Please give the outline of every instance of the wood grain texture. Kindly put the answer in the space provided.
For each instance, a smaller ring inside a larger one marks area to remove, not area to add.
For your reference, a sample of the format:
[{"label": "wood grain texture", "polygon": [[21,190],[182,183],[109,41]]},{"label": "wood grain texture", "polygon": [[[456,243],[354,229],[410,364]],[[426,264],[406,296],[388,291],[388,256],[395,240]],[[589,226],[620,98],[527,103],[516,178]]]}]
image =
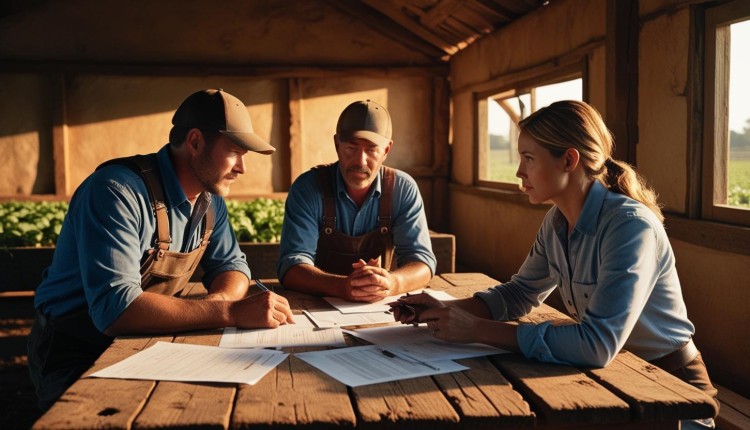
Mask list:
[{"label": "wood grain texture", "polygon": [[422,428],[439,429],[458,428],[460,417],[430,377],[423,377],[351,388],[352,394],[358,410],[358,429],[395,428]]},{"label": "wood grain texture", "polygon": [[514,390],[510,383],[487,358],[471,358],[457,361],[461,364],[467,366],[470,370],[448,374],[436,375],[433,378],[453,406],[461,416],[461,423],[464,428],[478,429],[529,427],[534,425],[536,414],[531,410],[529,405],[518,392]]},{"label": "wood grain texture", "polygon": [[[147,404],[134,423],[137,428],[158,428],[195,426],[208,429],[227,429],[233,405],[236,388],[236,384],[216,383],[191,383],[168,381],[159,381]],[[186,336],[179,336],[174,339],[174,343],[182,343],[212,346],[218,346],[221,336],[222,330],[213,330],[204,332],[196,332]]]},{"label": "wood grain texture", "polygon": [[[282,429],[303,427],[307,429],[322,428],[353,428],[356,423],[355,415],[346,386],[306,363],[291,355],[255,385],[240,385],[231,422],[233,428],[265,428]],[[314,349],[310,348],[289,348],[288,352],[300,352]]]},{"label": "wood grain texture", "polygon": [[713,406],[711,398],[697,388],[688,385],[669,373],[640,359],[631,353],[622,351],[606,368],[584,370],[588,375],[630,404],[635,419],[642,420],[665,420],[706,418],[713,417],[717,412]]},{"label": "wood grain texture", "polygon": [[[35,423],[33,428],[42,429],[92,429],[96,428],[129,429],[157,383],[153,381],[94,378],[83,378],[75,382],[52,407],[52,408]],[[135,337],[131,338],[118,338],[100,357],[84,376],[120,361],[160,341],[171,341],[172,337]]]},{"label": "wood grain texture", "polygon": [[506,354],[489,357],[524,396],[527,401],[531,402],[540,413],[540,420],[557,425],[610,424],[624,423],[630,420],[630,409],[628,404],[604,387],[576,368],[569,366],[539,362],[525,358],[519,354]]}]

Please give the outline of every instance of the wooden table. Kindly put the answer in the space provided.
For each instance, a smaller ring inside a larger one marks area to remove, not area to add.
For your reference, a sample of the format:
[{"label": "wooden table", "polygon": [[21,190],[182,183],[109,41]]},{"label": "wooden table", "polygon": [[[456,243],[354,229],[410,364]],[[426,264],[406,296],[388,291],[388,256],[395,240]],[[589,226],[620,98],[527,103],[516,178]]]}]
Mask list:
[{"label": "wooden table", "polygon": [[[34,429],[83,428],[157,428],[171,427],[240,428],[389,428],[470,429],[538,427],[561,428],[679,428],[679,419],[708,417],[713,414],[712,400],[700,391],[627,352],[623,352],[605,369],[587,369],[543,363],[515,354],[457,360],[471,369],[462,372],[349,388],[292,355],[255,385],[207,383],[192,383],[86,378],[79,379],[46,414],[35,423]],[[221,330],[172,336],[117,338],[87,373],[103,368],[161,341],[218,346]],[[442,274],[431,282],[431,288],[447,291],[459,298],[498,283],[483,274]],[[329,308],[323,299],[283,290],[295,310]],[[525,323],[552,320],[556,324],[572,323],[567,317],[550,307],[543,306],[525,318]],[[288,348],[286,352],[302,352],[313,348]],[[348,336],[350,344],[361,342]]]}]

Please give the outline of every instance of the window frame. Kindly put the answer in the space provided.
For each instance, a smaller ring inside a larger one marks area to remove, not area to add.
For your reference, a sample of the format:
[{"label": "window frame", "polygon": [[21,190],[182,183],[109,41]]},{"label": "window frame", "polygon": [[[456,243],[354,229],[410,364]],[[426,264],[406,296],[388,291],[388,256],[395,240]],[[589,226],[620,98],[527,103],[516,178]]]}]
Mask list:
[{"label": "window frame", "polygon": [[532,88],[578,79],[582,79],[582,100],[588,102],[588,83],[586,71],[586,56],[581,61],[555,68],[554,70],[536,74],[534,77],[514,81],[482,91],[474,92],[474,128],[473,182],[475,186],[522,193],[517,183],[493,181],[480,178],[480,169],[484,169],[489,160],[488,151],[488,129],[487,118],[488,114],[487,99],[492,96],[503,96],[507,98],[530,92]]},{"label": "window frame", "polygon": [[728,64],[729,48],[729,25],[750,19],[750,3],[737,0],[707,9],[705,15],[704,98],[702,172],[701,214],[703,219],[740,225],[750,226],[750,210],[715,202],[727,199],[728,139],[729,135],[728,122],[729,70]]}]

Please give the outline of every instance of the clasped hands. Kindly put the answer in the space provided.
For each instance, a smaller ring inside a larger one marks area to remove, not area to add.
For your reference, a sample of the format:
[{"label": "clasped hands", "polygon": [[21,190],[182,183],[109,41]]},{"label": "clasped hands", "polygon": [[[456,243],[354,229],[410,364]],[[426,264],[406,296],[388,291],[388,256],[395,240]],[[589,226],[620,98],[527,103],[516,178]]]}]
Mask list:
[{"label": "clasped hands", "polygon": [[391,294],[395,287],[395,281],[393,277],[387,269],[381,267],[380,258],[371,259],[366,262],[362,259],[352,264],[354,271],[345,279],[345,285],[344,298],[351,301],[374,302],[384,299]]}]

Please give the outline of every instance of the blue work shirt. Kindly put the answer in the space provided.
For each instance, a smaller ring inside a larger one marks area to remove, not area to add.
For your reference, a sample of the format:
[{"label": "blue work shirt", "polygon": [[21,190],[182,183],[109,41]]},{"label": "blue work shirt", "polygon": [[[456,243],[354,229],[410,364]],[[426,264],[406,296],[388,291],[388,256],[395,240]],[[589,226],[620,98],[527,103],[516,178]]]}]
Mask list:
[{"label": "blue work shirt", "polygon": [[[323,207],[321,187],[317,172],[310,170],[299,176],[291,186],[286,200],[281,239],[280,257],[277,263],[277,276],[282,281],[288,269],[297,264],[314,265],[319,234],[323,227]],[[392,230],[397,264],[401,266],[412,261],[424,262],[434,275],[436,267],[436,258],[433,253],[422,199],[415,181],[407,173],[397,170],[392,197]],[[379,172],[361,208],[347,194],[345,184],[339,169],[339,162],[330,165],[332,179],[335,178],[334,192],[336,204],[336,230],[349,236],[360,236],[379,228],[378,217],[381,192],[381,172]]]},{"label": "blue work shirt", "polygon": [[694,327],[688,318],[675,265],[675,258],[665,230],[656,215],[644,205],[623,195],[609,191],[600,182],[594,181],[574,230],[568,237],[568,222],[555,206],[547,213],[530,253],[518,272],[510,281],[474,295],[485,301],[495,320],[514,320],[528,313],[558,287],[568,312],[579,323],[555,327],[549,323],[518,325],[517,339],[524,356],[547,362],[599,367],[605,366],[623,348],[646,360],[653,360],[674,351],[688,341],[694,332]]},{"label": "blue work shirt", "polygon": [[[133,170],[121,165],[110,165],[96,171],[81,184],[72,197],[57,243],[52,264],[44,273],[42,282],[36,291],[35,305],[40,312],[50,318],[56,318],[87,307],[89,314],[98,330],[103,331],[142,293],[140,267],[142,259],[148,250],[152,249],[156,225],[145,182]],[[150,154],[157,160],[166,200],[171,238],[170,251],[189,252],[199,245],[202,235],[202,223],[190,223],[191,205],[179,183],[166,145],[156,154]],[[228,220],[225,202],[220,196],[212,195],[209,204],[213,204],[215,211],[215,222],[208,246],[201,260],[204,271],[203,283],[207,288],[220,273],[227,271],[240,271],[250,279],[250,271],[244,255],[240,250]]]}]

